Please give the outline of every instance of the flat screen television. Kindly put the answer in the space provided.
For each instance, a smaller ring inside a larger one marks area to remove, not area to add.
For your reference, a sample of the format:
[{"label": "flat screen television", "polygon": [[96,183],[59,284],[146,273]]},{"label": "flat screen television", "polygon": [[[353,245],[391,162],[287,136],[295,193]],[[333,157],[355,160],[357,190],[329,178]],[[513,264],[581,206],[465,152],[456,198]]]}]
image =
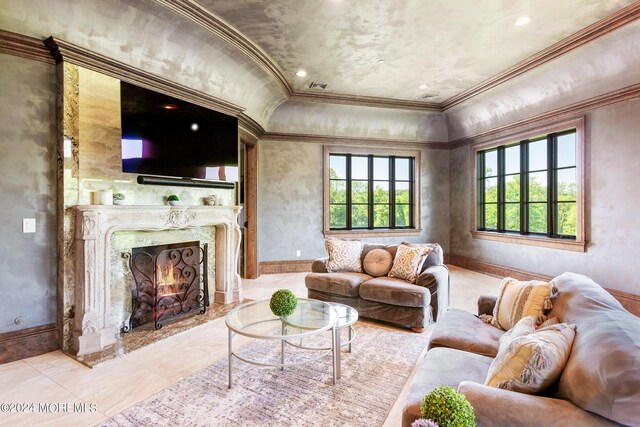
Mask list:
[{"label": "flat screen television", "polygon": [[185,178],[194,178],[219,181],[238,181],[238,118],[124,82],[121,83],[122,172]]}]

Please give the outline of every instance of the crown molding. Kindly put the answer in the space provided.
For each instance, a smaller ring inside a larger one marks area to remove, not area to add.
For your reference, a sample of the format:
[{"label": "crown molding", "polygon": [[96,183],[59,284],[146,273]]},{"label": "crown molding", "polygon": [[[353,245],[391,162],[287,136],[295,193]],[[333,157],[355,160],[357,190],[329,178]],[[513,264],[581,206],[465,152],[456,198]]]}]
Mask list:
[{"label": "crown molding", "polygon": [[370,107],[415,110],[423,110],[439,112],[443,111],[439,103],[417,101],[368,96],[348,95],[333,93],[324,93],[304,91],[296,91],[288,99],[292,101],[306,101],[318,103],[325,103],[364,106]]},{"label": "crown molding", "polygon": [[463,146],[484,143],[499,138],[508,137],[509,135],[521,132],[531,128],[562,121],[568,118],[583,115],[591,110],[612,104],[640,97],[640,83],[597,96],[524,119],[466,137],[454,140],[449,143],[449,148],[454,149]]},{"label": "crown molding", "polygon": [[42,40],[35,38],[7,31],[0,30],[0,53],[2,53],[51,64],[56,64],[49,51],[44,45]]},{"label": "crown molding", "polygon": [[260,124],[244,113],[242,113],[238,116],[239,122],[239,128],[240,132],[241,140],[249,145],[255,145],[262,137],[265,133],[264,128]]},{"label": "crown molding", "polygon": [[532,70],[575,49],[576,49],[621,27],[640,18],[640,1],[636,1],[630,5],[613,13],[533,55],[474,86],[444,101],[440,106],[444,111],[468,100],[484,92]]},{"label": "crown molding", "polygon": [[445,142],[426,141],[412,141],[393,139],[334,136],[307,134],[270,132],[266,132],[260,139],[261,142],[268,141],[297,142],[295,143],[313,143],[327,145],[349,145],[350,147],[359,146],[372,147],[379,146],[400,148],[437,149],[444,150],[448,149],[449,144]]},{"label": "crown molding", "polygon": [[245,108],[209,95],[159,76],[143,71],[132,66],[72,44],[52,36],[46,39],[44,43],[57,63],[64,61],[87,68],[136,85],[164,93],[168,95],[230,115],[239,116]]},{"label": "crown molding", "polygon": [[205,8],[192,0],[153,0],[157,3],[169,9],[175,13],[195,23],[206,30],[214,34],[237,49],[250,58],[278,83],[288,98],[293,92],[293,88],[286,74],[280,66],[258,45],[252,41],[240,31],[221,18],[213,14]]}]

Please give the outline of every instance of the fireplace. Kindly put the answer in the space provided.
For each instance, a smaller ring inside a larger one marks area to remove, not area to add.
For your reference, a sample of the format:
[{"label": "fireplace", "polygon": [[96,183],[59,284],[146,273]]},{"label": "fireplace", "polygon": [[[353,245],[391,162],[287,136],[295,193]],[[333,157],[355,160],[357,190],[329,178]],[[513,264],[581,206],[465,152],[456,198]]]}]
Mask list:
[{"label": "fireplace", "polygon": [[123,328],[124,333],[134,328],[152,324],[156,329],[160,329],[166,321],[179,319],[197,313],[204,314],[209,303],[208,292],[208,276],[207,272],[208,244],[201,246],[199,241],[132,248],[131,253],[126,252],[122,255],[127,258],[132,277],[132,311]]}]

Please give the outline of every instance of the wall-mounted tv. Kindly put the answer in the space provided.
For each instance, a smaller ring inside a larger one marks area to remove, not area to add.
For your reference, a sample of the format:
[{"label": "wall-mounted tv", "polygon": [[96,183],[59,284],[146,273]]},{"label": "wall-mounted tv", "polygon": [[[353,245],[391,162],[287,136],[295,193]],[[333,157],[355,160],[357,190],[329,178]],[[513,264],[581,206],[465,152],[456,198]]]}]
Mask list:
[{"label": "wall-mounted tv", "polygon": [[238,118],[121,81],[122,172],[185,178],[195,178],[220,181],[238,181]]}]

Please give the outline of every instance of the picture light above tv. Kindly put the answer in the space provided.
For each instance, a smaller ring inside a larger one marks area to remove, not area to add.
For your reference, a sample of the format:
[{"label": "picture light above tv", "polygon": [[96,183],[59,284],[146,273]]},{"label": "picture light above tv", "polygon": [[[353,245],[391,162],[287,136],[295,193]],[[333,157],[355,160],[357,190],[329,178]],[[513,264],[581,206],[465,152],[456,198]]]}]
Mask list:
[{"label": "picture light above tv", "polygon": [[[238,118],[234,117],[169,96],[121,81],[122,171],[128,173],[155,175],[159,178],[147,177],[139,177],[138,182],[148,184],[178,185],[189,182],[189,186],[215,186],[216,181],[222,187],[233,188],[233,182],[238,181]],[[172,177],[177,179],[161,179],[161,177]]]}]

